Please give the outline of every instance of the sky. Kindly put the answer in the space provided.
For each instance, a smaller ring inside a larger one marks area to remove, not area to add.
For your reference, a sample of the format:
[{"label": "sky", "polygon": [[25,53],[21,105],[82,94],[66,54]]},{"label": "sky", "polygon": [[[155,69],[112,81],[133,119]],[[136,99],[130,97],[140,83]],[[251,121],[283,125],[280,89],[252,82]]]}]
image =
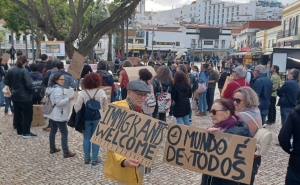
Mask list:
[{"label": "sky", "polygon": [[[146,0],[146,11],[159,11],[172,9],[172,5],[174,9],[175,8],[181,7],[184,5],[189,4],[194,1],[192,0]],[[297,0],[277,0],[283,3],[285,5],[289,3],[295,2]],[[249,0],[225,0],[228,1],[245,2],[249,2]]]}]

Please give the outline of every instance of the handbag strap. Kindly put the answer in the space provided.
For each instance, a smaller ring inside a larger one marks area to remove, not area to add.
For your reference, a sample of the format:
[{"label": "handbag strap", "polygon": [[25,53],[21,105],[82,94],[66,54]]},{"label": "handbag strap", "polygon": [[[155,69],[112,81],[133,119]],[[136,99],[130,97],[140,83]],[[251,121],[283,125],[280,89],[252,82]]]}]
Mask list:
[{"label": "handbag strap", "polygon": [[93,98],[90,97],[89,93],[85,90],[84,90],[87,94],[90,100],[91,99],[93,99],[94,100],[96,95],[99,90],[99,88],[98,88],[93,97]]},{"label": "handbag strap", "polygon": [[257,123],[251,115],[245,112],[241,112],[239,113],[243,113],[249,116],[252,121],[254,122],[258,129],[259,129],[259,127]]}]

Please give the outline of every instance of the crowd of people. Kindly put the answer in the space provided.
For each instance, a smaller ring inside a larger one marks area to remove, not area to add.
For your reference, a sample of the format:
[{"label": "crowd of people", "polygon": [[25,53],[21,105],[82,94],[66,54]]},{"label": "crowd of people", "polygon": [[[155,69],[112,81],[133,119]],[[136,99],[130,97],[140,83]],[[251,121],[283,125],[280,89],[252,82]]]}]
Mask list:
[{"label": "crowd of people", "polygon": [[[279,145],[291,156],[286,177],[286,184],[300,184],[300,178],[296,174],[300,172],[300,149],[299,145],[300,139],[299,128],[296,123],[300,113],[298,104],[299,98],[299,70],[291,69],[287,75],[287,80],[282,84],[279,74],[279,66],[273,65],[270,69],[270,77],[267,76],[267,67],[263,65],[256,65],[252,71],[249,65],[244,66],[240,65],[232,68],[229,72],[224,65],[218,71],[214,63],[207,61],[202,64],[200,70],[197,65],[179,64],[172,62],[167,65],[162,61],[153,66],[157,74],[153,74],[146,68],[138,70],[139,79],[130,81],[127,73],[124,68],[133,66],[130,61],[119,62],[119,70],[118,84],[115,84],[112,74],[108,72],[107,64],[104,60],[97,63],[97,73],[87,67],[87,59],[80,79],[73,79],[72,75],[64,70],[64,63],[57,59],[50,60],[46,54],[41,56],[42,61],[37,64],[33,63],[27,70],[28,61],[26,56],[22,55],[17,58],[16,65],[8,69],[3,68],[8,62],[1,58],[0,85],[4,92],[0,94],[0,105],[5,106],[5,113],[7,117],[9,107],[13,115],[13,125],[19,137],[28,138],[38,137],[30,129],[33,112],[33,104],[40,104],[43,97],[48,97],[52,105],[51,111],[43,115],[49,120],[48,125],[44,130],[49,132],[49,145],[50,155],[62,151],[55,145],[55,136],[59,128],[61,135],[61,144],[64,158],[73,157],[77,154],[70,151],[68,145],[68,131],[67,122],[71,126],[69,115],[74,114],[75,129],[83,133],[84,164],[98,165],[102,159],[98,157],[99,146],[89,142],[98,124],[102,113],[106,110],[108,103],[108,96],[99,86],[111,86],[110,102],[121,107],[151,116],[162,121],[174,122],[190,126],[197,117],[210,116],[212,124],[207,132],[221,132],[249,137],[254,137],[258,130],[266,124],[273,125],[276,120],[276,100],[279,95],[278,105],[280,109],[282,128],[279,135]],[[104,169],[105,177],[114,179],[125,184],[142,184],[144,170],[137,160],[125,157],[111,151],[107,151]],[[203,174],[201,185],[226,184],[242,184],[236,182]],[[254,184],[256,175],[261,162],[261,156],[253,154],[254,159],[250,185]],[[71,88],[77,89],[81,83],[81,91],[77,97],[67,95],[64,90]],[[215,90],[217,86],[220,92],[220,98],[215,98]],[[73,112],[70,104],[74,100]],[[193,109],[192,103],[196,105]]]}]

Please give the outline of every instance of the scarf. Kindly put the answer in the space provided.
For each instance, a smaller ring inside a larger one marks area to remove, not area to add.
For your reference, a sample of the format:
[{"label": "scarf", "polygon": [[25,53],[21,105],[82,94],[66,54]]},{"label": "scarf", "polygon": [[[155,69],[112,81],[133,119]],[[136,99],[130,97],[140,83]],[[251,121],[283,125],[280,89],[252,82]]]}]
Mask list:
[{"label": "scarf", "polygon": [[237,124],[237,120],[235,118],[231,117],[223,121],[218,124],[214,125],[213,128],[221,128],[219,129],[223,132],[227,129],[231,127],[236,125]]},{"label": "scarf", "polygon": [[129,98],[126,98],[126,100],[129,105],[130,109],[137,112],[142,113],[142,107],[140,107],[133,105]]}]

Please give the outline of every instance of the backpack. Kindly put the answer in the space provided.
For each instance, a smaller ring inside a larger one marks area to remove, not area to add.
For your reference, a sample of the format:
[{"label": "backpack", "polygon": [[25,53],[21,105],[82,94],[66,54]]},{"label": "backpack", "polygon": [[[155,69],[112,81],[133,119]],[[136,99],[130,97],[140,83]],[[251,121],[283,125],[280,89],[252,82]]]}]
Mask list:
[{"label": "backpack", "polygon": [[239,112],[242,113],[247,114],[254,122],[258,128],[258,130],[254,136],[253,138],[256,139],[256,146],[255,155],[261,155],[266,154],[271,145],[272,137],[272,133],[266,129],[264,128],[259,128],[258,125],[251,115],[245,112]]},{"label": "backpack", "polygon": [[98,88],[94,95],[92,99],[86,90],[85,91],[89,97],[91,99],[87,101],[85,105],[84,115],[84,119],[90,121],[92,121],[100,119],[101,117],[99,109],[101,108],[100,102],[96,100],[95,101],[95,96],[97,93],[99,89]]},{"label": "backpack", "polygon": [[[143,105],[142,108],[144,114],[152,114],[154,111],[156,104],[156,99],[153,93],[149,93],[147,96]],[[153,87],[151,84],[151,88],[153,89]]]},{"label": "backpack", "polygon": [[159,80],[159,84],[161,89],[161,93],[157,96],[158,112],[161,113],[166,113],[169,108],[170,108],[171,104],[171,95],[169,92],[168,94],[169,86],[166,92],[163,92],[163,88],[161,83]]},{"label": "backpack", "polygon": [[53,110],[56,105],[57,104],[52,105],[52,102],[50,98],[51,93],[47,94],[49,93],[45,93],[45,95],[42,101],[41,102],[41,107],[43,114],[50,114]]}]

